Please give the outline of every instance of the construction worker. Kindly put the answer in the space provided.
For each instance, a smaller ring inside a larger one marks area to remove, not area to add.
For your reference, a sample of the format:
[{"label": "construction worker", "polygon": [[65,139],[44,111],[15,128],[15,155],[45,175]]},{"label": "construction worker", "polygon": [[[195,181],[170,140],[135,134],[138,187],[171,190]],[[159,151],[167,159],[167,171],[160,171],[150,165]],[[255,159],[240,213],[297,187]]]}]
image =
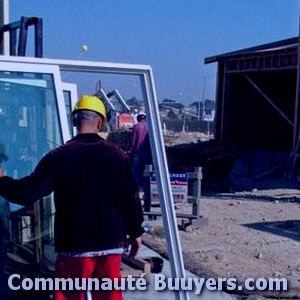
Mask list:
[{"label": "construction worker", "polygon": [[[60,278],[120,278],[121,255],[125,247],[129,245],[129,256],[135,257],[141,242],[143,216],[140,202],[137,196],[137,190],[131,170],[129,158],[125,152],[113,144],[101,138],[98,133],[106,120],[106,112],[103,103],[95,96],[84,95],[78,101],[72,113],[73,124],[77,129],[77,135],[64,145],[53,150],[44,156],[30,175],[18,180],[5,176],[0,178],[0,194],[10,201],[23,205],[28,205],[54,191],[55,213],[55,246],[57,253],[55,277]],[[84,300],[86,296],[86,291],[62,291],[54,292],[54,300]],[[114,290],[110,291],[92,291],[92,300],[117,300],[123,299],[121,291]]]},{"label": "construction worker", "polygon": [[137,116],[137,123],[133,126],[132,130],[131,139],[131,150],[133,162],[133,173],[140,190],[143,191],[144,187],[144,178],[143,173],[146,165],[152,163],[151,154],[150,143],[148,131],[148,125],[146,119],[146,115],[144,112],[140,112]]}]

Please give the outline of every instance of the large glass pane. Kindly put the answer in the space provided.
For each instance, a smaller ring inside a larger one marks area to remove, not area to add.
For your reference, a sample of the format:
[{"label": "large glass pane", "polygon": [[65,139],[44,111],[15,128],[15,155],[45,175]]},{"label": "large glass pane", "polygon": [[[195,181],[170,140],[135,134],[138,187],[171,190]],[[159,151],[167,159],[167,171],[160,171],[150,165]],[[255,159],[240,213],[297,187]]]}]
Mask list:
[{"label": "large glass pane", "polygon": [[0,125],[1,129],[0,136],[0,140],[4,147],[8,160],[5,165],[5,170],[7,175],[15,177],[21,177],[26,175],[33,170],[40,158],[50,150],[62,143],[62,138],[59,123],[57,104],[52,74],[42,74],[19,72],[10,72],[0,71]]},{"label": "large glass pane", "polygon": [[[29,72],[0,71],[0,151],[3,150],[7,160],[3,165],[6,175],[16,178],[23,177],[31,173],[41,158],[52,149],[62,144],[63,140],[62,137],[60,120],[58,111],[56,94],[53,74],[48,74]],[[41,251],[42,241],[51,242],[53,235],[53,222],[54,206],[50,196],[45,199],[40,201],[30,207],[23,207],[15,204],[11,204],[11,225],[10,240],[13,246],[26,244],[35,254],[35,261],[39,261],[43,251]]]}]

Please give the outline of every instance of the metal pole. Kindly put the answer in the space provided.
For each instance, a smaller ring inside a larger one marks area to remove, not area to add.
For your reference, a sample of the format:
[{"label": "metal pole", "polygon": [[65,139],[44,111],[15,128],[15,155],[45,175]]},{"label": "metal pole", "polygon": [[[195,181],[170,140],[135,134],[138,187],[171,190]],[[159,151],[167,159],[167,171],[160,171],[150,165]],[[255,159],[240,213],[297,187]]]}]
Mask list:
[{"label": "metal pole", "polygon": [[210,122],[211,121],[207,120],[207,135],[210,135]]},{"label": "metal pole", "polygon": [[[299,138],[300,140],[299,131],[299,112],[300,84],[300,9],[299,11],[299,15],[298,34],[298,42],[297,65],[297,73],[296,86],[295,105],[294,124],[293,144],[293,152],[297,153],[296,152],[298,151],[297,146]],[[299,2],[299,8],[300,6],[300,0]]]},{"label": "metal pole", "polygon": [[35,25],[34,23],[35,31],[35,57],[43,57],[43,20],[40,18],[39,17],[36,21]]},{"label": "metal pole", "polygon": [[202,99],[203,103],[202,110],[202,119],[203,121],[204,111],[205,97],[205,88],[206,78],[204,75],[203,82],[203,88]]},{"label": "metal pole", "polygon": [[[224,127],[225,111],[224,113],[225,107],[225,99],[226,95],[225,94],[226,90],[224,89],[228,88],[226,86],[228,81],[227,77],[228,75],[226,72],[226,66],[227,64],[226,59],[222,65],[222,74],[223,78],[222,79],[222,83],[219,84],[222,85],[222,95],[221,104],[220,129],[220,134],[219,138],[222,142],[224,135]],[[218,64],[220,67],[220,62]],[[220,68],[218,72],[220,72]]]},{"label": "metal pole", "polygon": [[[9,23],[9,0],[0,0],[0,28]],[[3,36],[3,40],[1,45],[0,46],[0,54],[5,55],[9,55],[9,33],[7,32],[5,32]]]}]

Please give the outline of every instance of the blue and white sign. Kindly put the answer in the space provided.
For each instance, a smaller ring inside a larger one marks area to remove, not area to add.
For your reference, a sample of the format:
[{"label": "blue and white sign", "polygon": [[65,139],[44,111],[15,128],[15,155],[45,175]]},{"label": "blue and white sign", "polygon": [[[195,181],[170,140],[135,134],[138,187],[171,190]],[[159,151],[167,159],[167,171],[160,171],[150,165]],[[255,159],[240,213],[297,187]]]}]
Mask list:
[{"label": "blue and white sign", "polygon": [[[174,201],[178,203],[178,202],[183,203],[187,202],[188,188],[188,178],[187,174],[172,174],[171,172],[170,176],[171,188]],[[157,183],[155,173],[152,173],[150,177],[150,193],[151,201],[154,202],[158,202],[159,200],[159,196],[157,187]]]}]

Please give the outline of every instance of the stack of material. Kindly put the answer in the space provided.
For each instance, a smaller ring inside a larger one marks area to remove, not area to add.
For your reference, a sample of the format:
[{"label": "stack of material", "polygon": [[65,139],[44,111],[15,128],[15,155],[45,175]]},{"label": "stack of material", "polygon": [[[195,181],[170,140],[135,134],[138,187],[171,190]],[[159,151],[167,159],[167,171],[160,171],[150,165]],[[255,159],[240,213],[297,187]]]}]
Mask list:
[{"label": "stack of material", "polygon": [[231,144],[226,144],[216,140],[208,140],[210,141],[183,144],[167,147],[166,148],[166,153],[170,172],[192,172],[195,167],[202,167],[203,179],[203,183],[216,183],[221,190],[230,189],[232,185],[232,181],[230,178],[230,173],[233,169],[235,148]]},{"label": "stack of material", "polygon": [[[203,179],[203,183],[211,185],[212,184],[217,186],[217,188],[223,191],[229,190],[232,186],[233,182],[230,176],[234,164],[235,148],[230,144],[224,143],[213,139],[206,141],[202,141],[166,146],[166,152],[168,163],[169,171],[175,173],[180,173],[193,172],[195,167],[202,167]],[[109,133],[107,139],[120,147],[126,151],[130,151],[130,131],[118,131]]]},{"label": "stack of material", "polygon": [[121,148],[125,151],[129,151],[130,149],[130,137],[131,133],[130,130],[122,130],[118,131],[110,132],[107,137],[107,140],[115,144]]}]

